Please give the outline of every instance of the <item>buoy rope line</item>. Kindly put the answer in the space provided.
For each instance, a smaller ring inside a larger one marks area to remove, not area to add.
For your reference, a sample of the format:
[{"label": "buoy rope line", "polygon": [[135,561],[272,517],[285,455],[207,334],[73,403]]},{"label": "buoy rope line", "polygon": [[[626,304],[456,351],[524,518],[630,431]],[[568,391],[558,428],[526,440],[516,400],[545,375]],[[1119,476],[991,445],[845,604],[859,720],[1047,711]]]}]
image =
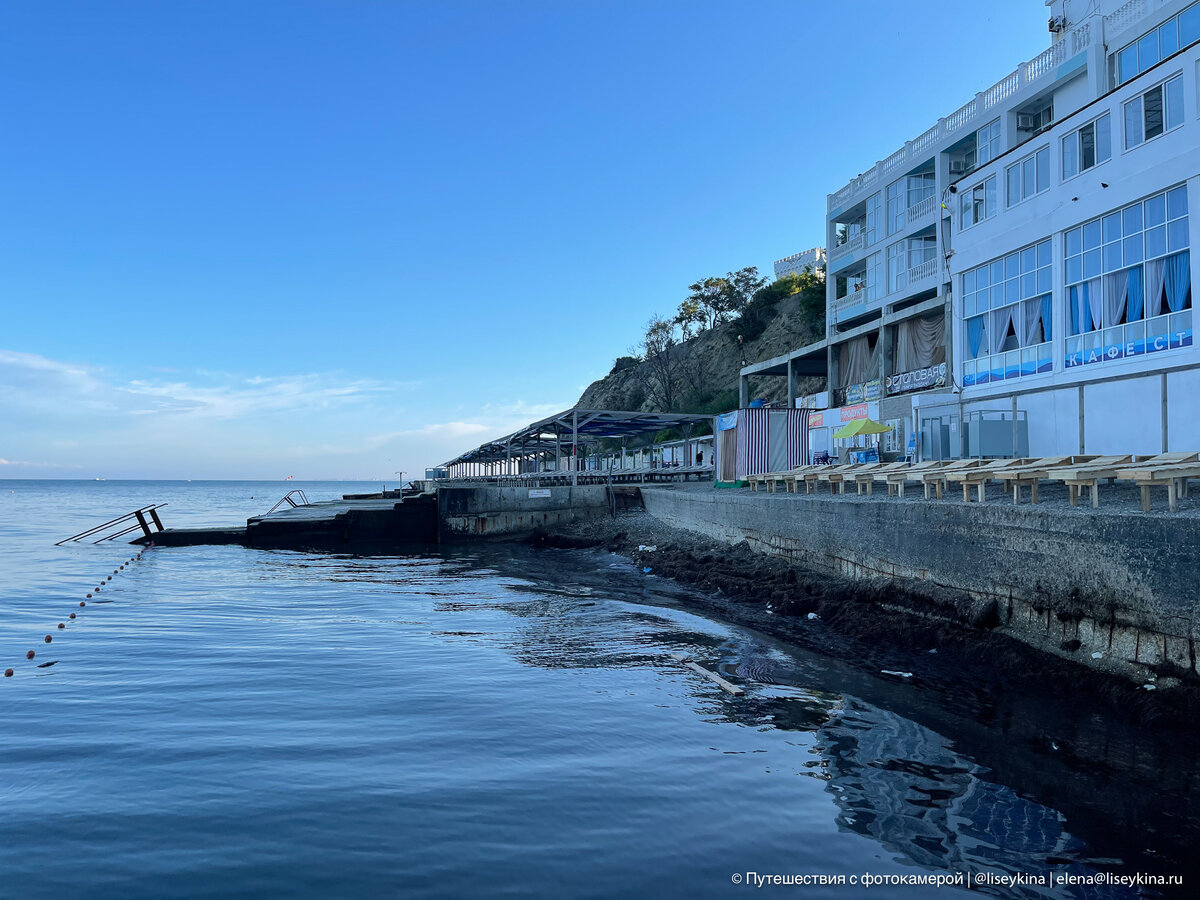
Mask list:
[{"label": "buoy rope line", "polygon": [[[123,563],[109,575],[100,580],[96,587],[85,594],[85,598],[78,603],[78,608],[87,608],[87,600],[92,600],[95,595],[100,593],[104,586],[113,580],[113,576],[119,575],[125,570],[142,559],[145,551],[141,551]],[[25,658],[28,662],[36,659],[36,651],[31,649],[26,652]],[[4,678],[12,678],[15,674],[15,670],[12,666],[4,670]],[[38,668],[44,668],[54,665],[57,660],[34,665]],[[67,621],[61,621],[57,623],[57,630],[65,630],[67,626]],[[53,640],[53,634],[46,634],[44,638],[44,644],[51,644]],[[77,619],[77,612],[73,611],[67,616],[68,621]],[[155,546],[152,541],[146,549],[151,549]],[[100,602],[112,602],[110,601],[96,601]]]}]

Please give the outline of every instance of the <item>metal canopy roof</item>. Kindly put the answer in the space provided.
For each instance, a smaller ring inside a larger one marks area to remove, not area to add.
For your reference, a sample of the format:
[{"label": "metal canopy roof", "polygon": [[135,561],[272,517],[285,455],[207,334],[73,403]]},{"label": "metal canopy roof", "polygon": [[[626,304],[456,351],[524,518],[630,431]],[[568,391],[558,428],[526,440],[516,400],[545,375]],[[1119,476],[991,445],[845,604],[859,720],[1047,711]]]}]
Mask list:
[{"label": "metal canopy roof", "polygon": [[684,427],[711,422],[712,416],[708,414],[653,413],[572,408],[533,423],[511,434],[484,444],[443,464],[449,466],[466,462],[492,462],[501,461],[511,456],[554,452],[557,444],[555,438],[574,435],[576,440],[594,440],[626,437],[676,427]]}]

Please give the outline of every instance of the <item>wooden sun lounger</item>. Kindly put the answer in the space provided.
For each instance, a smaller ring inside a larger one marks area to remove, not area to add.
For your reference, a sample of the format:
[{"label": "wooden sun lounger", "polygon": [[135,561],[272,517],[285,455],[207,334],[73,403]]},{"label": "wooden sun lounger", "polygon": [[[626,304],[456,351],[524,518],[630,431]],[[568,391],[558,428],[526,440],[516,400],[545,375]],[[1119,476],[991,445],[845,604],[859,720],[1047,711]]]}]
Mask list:
[{"label": "wooden sun lounger", "polygon": [[815,486],[817,485],[819,476],[823,473],[838,467],[832,464],[823,464],[810,468],[797,477],[803,479],[806,489],[806,493],[811,493]]},{"label": "wooden sun lounger", "polygon": [[1023,487],[1029,484],[1032,504],[1038,503],[1038,487],[1041,480],[1047,478],[1050,470],[1057,467],[1087,463],[1099,457],[1089,455],[1045,457],[1032,460],[1028,465],[1002,471],[996,474],[995,479],[1002,483],[1006,491],[1012,489],[1014,504],[1019,504]]},{"label": "wooden sun lounger", "polygon": [[798,485],[803,482],[804,475],[808,472],[823,467],[824,464],[809,464],[795,467],[791,472],[784,474],[783,479],[786,492],[798,492]]},{"label": "wooden sun lounger", "polygon": [[848,474],[852,478],[854,472],[863,468],[861,464],[844,464],[842,465],[834,466],[817,474],[817,482],[829,482],[831,493],[835,492],[835,486],[839,492],[844,493],[845,487],[845,478]]},{"label": "wooden sun lounger", "polygon": [[1147,513],[1151,510],[1150,496],[1150,487],[1158,485],[1167,487],[1170,512],[1177,512],[1179,495],[1187,496],[1187,479],[1200,477],[1200,462],[1140,465],[1118,470],[1117,479],[1132,482],[1139,486],[1141,495],[1141,509]]},{"label": "wooden sun lounger", "polygon": [[1099,507],[1098,485],[1100,481],[1116,479],[1119,471],[1134,466],[1140,466],[1149,461],[1140,461],[1135,463],[1132,456],[1101,456],[1084,465],[1060,467],[1049,470],[1047,474],[1048,480],[1064,482],[1068,488],[1070,506],[1077,506],[1081,488],[1090,488],[1093,509]]},{"label": "wooden sun lounger", "polygon": [[957,470],[946,475],[947,487],[953,482],[961,482],[964,502],[970,502],[970,487],[976,484],[979,502],[984,502],[986,498],[986,484],[994,478],[996,474],[1006,469],[1012,469],[1029,463],[1032,459],[1026,458],[995,459],[972,468]]},{"label": "wooden sun lounger", "polygon": [[874,473],[874,480],[886,483],[891,497],[894,489],[903,499],[905,486],[908,481],[920,482],[922,475],[936,469],[944,467],[945,463],[941,461],[925,461],[892,471],[878,471]]},{"label": "wooden sun lounger", "polygon": [[952,475],[960,471],[977,467],[982,463],[982,459],[959,459],[946,462],[939,468],[923,474],[919,479],[923,485],[925,499],[929,499],[931,487],[935,489],[937,499],[942,499],[948,476]]},{"label": "wooden sun lounger", "polygon": [[841,492],[845,493],[845,485],[849,482],[856,483],[858,492],[862,494],[862,487],[863,483],[870,484],[873,474],[888,465],[877,461],[857,465],[853,471],[844,474],[839,481]]},{"label": "wooden sun lounger", "polygon": [[[865,491],[869,496],[873,491],[873,485],[876,480],[886,480],[887,474],[901,471],[911,468],[907,462],[902,462],[882,463],[860,472],[854,473],[854,478],[857,488],[857,492],[861,495]],[[889,484],[889,496],[892,491]]]}]

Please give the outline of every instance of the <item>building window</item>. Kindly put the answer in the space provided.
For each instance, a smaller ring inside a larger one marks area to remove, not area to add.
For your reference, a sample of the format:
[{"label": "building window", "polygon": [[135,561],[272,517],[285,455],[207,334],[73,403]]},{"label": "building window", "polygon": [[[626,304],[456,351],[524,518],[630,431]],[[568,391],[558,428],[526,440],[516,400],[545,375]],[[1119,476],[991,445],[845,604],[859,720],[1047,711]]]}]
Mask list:
[{"label": "building window", "polygon": [[883,293],[883,253],[877,252],[869,256],[866,261],[865,286],[867,303],[882,299]]},{"label": "building window", "polygon": [[1180,186],[1068,230],[1064,236],[1068,326],[1066,363],[1068,367],[1130,357],[1192,344],[1191,293],[1187,187]]},{"label": "building window", "polygon": [[1111,155],[1110,115],[1106,113],[1095,120],[1072,132],[1062,139],[1062,172],[1064,180],[1109,159]]},{"label": "building window", "polygon": [[1113,88],[1123,84],[1179,50],[1200,39],[1200,2],[1182,12],[1110,56],[1111,75]]},{"label": "building window", "polygon": [[903,229],[906,221],[906,212],[907,208],[904,178],[887,186],[886,197],[887,233],[891,235]]},{"label": "building window", "polygon": [[879,223],[881,200],[879,193],[875,193],[866,202],[865,229],[865,243],[868,247],[879,239]]},{"label": "building window", "polygon": [[1052,331],[1052,243],[1047,239],[964,273],[962,277],[963,312],[966,334],[963,385],[970,386],[1051,371],[1053,367],[1051,351]]},{"label": "building window", "polygon": [[978,184],[962,193],[960,203],[960,214],[961,228],[967,228],[993,215],[996,211],[997,206],[996,187],[996,176],[991,176]]},{"label": "building window", "polygon": [[1000,121],[997,119],[978,130],[976,137],[976,167],[982,166],[999,155],[1001,151],[1000,142]]},{"label": "building window", "polygon": [[1182,76],[1177,76],[1124,103],[1125,149],[1130,149],[1181,125],[1183,120]]},{"label": "building window", "polygon": [[902,241],[887,247],[888,286],[889,292],[894,292],[906,287],[905,242]]},{"label": "building window", "polygon": [[887,250],[888,286],[890,292],[900,291],[912,284],[926,279],[936,274],[936,238],[932,236],[906,239],[889,246]]},{"label": "building window", "polygon": [[1006,168],[1007,196],[1007,205],[1011,207],[1036,194],[1048,189],[1050,185],[1049,168],[1049,146],[1040,149]]}]

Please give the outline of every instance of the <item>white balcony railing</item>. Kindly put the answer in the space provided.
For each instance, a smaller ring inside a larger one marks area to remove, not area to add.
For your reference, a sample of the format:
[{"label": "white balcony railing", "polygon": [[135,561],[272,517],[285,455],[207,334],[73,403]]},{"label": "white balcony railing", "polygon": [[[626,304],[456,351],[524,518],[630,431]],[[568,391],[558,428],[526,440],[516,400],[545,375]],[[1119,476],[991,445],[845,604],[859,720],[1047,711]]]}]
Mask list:
[{"label": "white balcony railing", "polygon": [[935,197],[932,195],[918,202],[907,209],[907,222],[910,224],[933,213],[935,208]]},{"label": "white balcony railing", "polygon": [[915,283],[926,280],[933,277],[937,274],[937,258],[927,260],[908,270],[908,282],[910,287]]},{"label": "white balcony railing", "polygon": [[[1038,56],[1020,66],[919,136],[894,153],[879,162],[827,198],[827,209],[832,210],[897,169],[906,170],[926,160],[937,145],[953,134],[965,128],[1016,93],[1054,74],[1059,66],[1069,58],[1089,48],[1097,37],[1089,23],[1085,23],[1058,41]],[[1146,14],[1147,0],[1133,0],[1106,19],[1106,30],[1111,31],[1113,21],[1119,19],[1123,28]]]},{"label": "white balcony railing", "polygon": [[845,255],[855,250],[860,249],[865,245],[865,233],[861,232],[857,235],[832,249],[831,258],[836,259]]},{"label": "white balcony railing", "polygon": [[866,287],[864,286],[840,298],[836,298],[833,303],[835,319],[840,317],[840,313],[847,309],[858,305],[864,302],[866,298]]}]

